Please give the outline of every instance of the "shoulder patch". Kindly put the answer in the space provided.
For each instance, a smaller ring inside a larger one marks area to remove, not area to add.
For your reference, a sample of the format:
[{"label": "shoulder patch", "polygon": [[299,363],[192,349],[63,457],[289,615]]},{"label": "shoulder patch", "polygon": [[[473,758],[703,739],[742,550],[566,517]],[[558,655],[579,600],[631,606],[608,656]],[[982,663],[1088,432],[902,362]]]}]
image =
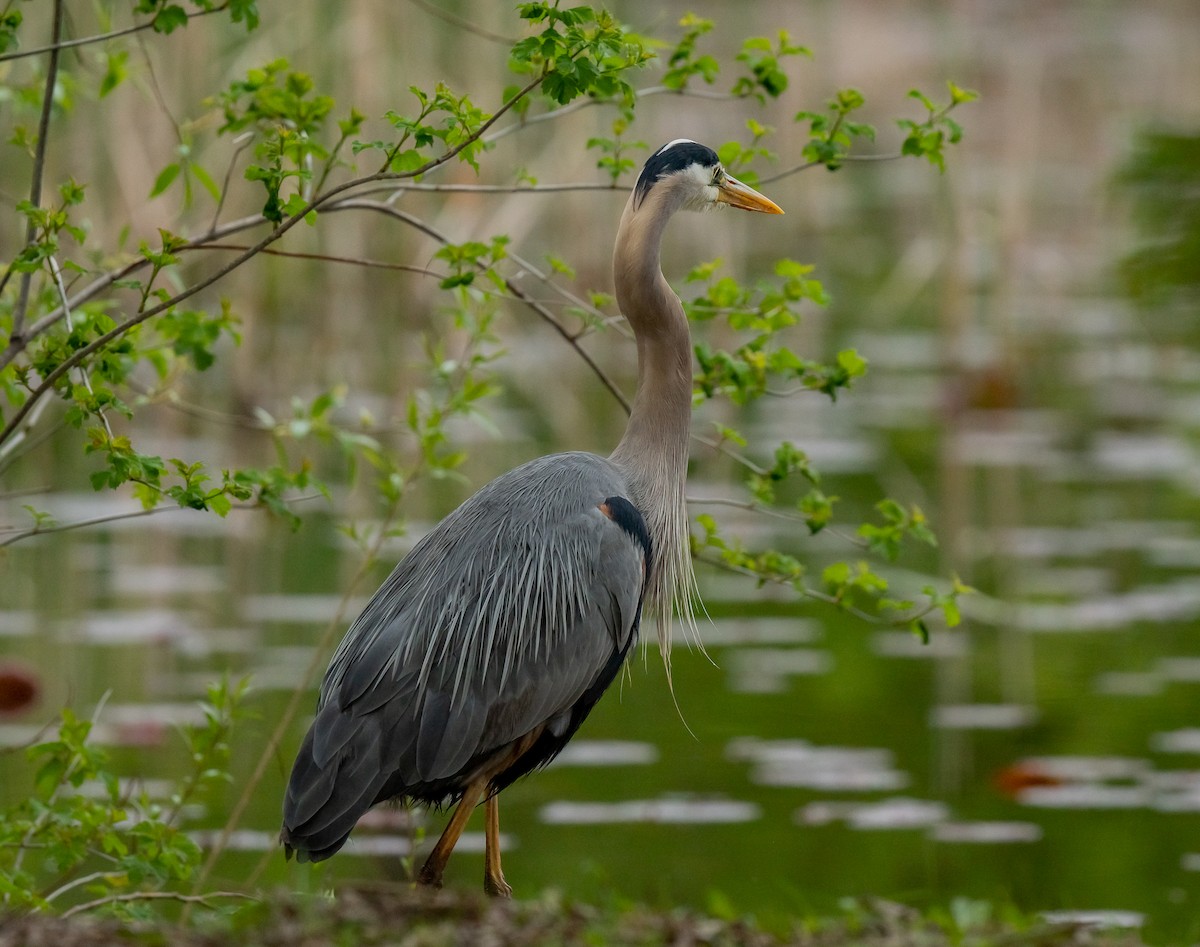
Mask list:
[{"label": "shoulder patch", "polygon": [[643,550],[646,562],[645,574],[650,576],[653,554],[651,537],[642,514],[627,498],[614,496],[606,499],[600,507],[602,513],[610,519],[640,544]]},{"label": "shoulder patch", "polygon": [[715,151],[706,146],[687,139],[676,139],[663,146],[646,161],[635,187],[636,204],[640,205],[651,188],[663,176],[681,171],[694,164],[699,164],[705,167],[716,167],[719,163],[719,159]]}]

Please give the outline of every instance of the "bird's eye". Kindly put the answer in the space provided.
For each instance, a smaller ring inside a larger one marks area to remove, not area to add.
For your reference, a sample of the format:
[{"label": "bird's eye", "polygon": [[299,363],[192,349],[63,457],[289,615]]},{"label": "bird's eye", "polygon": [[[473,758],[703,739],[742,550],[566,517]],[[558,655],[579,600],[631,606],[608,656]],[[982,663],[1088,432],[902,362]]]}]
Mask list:
[{"label": "bird's eye", "polygon": [[722,168],[719,167],[714,170],[712,181],[712,185],[719,186],[725,181],[725,173]]}]

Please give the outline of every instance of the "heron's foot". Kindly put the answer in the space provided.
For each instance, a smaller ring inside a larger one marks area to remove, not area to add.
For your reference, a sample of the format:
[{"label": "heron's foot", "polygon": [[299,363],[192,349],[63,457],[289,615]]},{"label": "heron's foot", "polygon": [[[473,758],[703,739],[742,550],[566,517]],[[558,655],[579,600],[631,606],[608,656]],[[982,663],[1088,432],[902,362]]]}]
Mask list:
[{"label": "heron's foot", "polygon": [[506,881],[502,873],[493,873],[489,871],[485,871],[484,884],[484,890],[487,896],[504,899],[512,899],[512,888]]},{"label": "heron's foot", "polygon": [[417,879],[417,883],[424,887],[430,887],[436,889],[441,889],[443,885],[443,871],[440,865],[431,864],[432,859],[426,861],[418,875]]}]

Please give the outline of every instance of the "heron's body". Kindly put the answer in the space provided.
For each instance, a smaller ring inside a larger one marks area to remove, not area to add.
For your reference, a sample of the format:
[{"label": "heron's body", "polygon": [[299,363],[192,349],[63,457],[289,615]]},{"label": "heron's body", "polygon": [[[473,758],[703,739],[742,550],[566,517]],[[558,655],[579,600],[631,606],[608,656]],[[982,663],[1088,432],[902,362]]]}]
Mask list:
[{"label": "heron's body", "polygon": [[380,801],[399,797],[432,804],[460,801],[454,816],[422,870],[421,881],[436,884],[470,812],[483,798],[488,802],[485,888],[496,895],[509,893],[500,870],[497,792],[558,754],[616,675],[637,638],[644,604],[652,606],[665,650],[673,595],[688,596],[692,585],[684,492],[691,393],[691,349],[686,317],[659,268],[659,244],[667,219],[677,209],[703,207],[719,201],[750,209],[780,212],[771,202],[725,175],[711,150],[684,140],[667,144],[648,161],[622,218],[613,261],[617,298],[638,339],[639,383],[625,434],[610,459],[579,452],[550,455],[520,466],[486,485],[426,535],[398,565],[350,628],[324,677],[317,714],[296,759],[285,800],[282,842],[303,859],[321,860],[340,850],[361,814]]},{"label": "heron's body", "polygon": [[[623,523],[610,514],[627,488],[612,462],[590,454],[571,453],[540,458],[517,468],[485,486],[424,537],[385,582],[350,629],[325,676],[317,717],[303,745],[288,796],[288,835],[304,842],[303,852],[317,860],[340,849],[362,812],[377,802],[400,795],[436,805],[457,799],[478,775],[488,771],[494,791],[549,760],[562,748],[617,672],[637,635],[650,540],[633,505],[624,508],[637,519]],[[586,596],[568,576],[584,575],[606,594]],[[520,759],[505,759],[511,747],[537,731],[537,737]]]}]

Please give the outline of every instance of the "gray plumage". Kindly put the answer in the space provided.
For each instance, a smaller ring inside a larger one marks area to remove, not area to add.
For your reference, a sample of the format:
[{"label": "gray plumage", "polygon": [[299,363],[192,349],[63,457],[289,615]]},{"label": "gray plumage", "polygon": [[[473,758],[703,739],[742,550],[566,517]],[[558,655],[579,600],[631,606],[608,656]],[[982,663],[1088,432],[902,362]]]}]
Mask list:
[{"label": "gray plumage", "polygon": [[440,885],[442,870],[473,805],[488,800],[485,890],[505,896],[510,892],[500,870],[496,792],[559,753],[618,672],[638,636],[643,604],[649,602],[658,621],[660,645],[667,659],[673,599],[687,617],[695,583],[690,564],[684,491],[691,392],[691,350],[686,317],[659,269],[659,244],[667,220],[678,208],[704,209],[717,203],[782,214],[770,201],[726,175],[709,149],[679,139],[652,155],[622,217],[613,260],[618,302],[638,340],[638,387],[625,435],[610,459],[575,451],[530,461],[489,483],[420,540],[377,591],[342,641],[323,680],[316,717],[300,748],[287,789],[281,838],[289,855],[318,861],[340,850],[360,816],[376,802],[399,797],[438,805],[460,799],[459,808],[423,868],[420,881]]},{"label": "gray plumage", "polygon": [[492,481],[427,534],[381,586],[342,641],[323,680],[317,715],[301,755],[311,754],[315,778],[293,780],[288,792],[286,832],[317,859],[333,852],[388,783],[404,785],[406,795],[436,803],[456,797],[461,773],[481,750],[502,748],[543,723],[558,737],[571,726],[570,711],[616,653],[626,652],[636,635],[642,591],[644,553],[637,540],[599,510],[605,499],[626,493],[624,478],[610,461],[582,452],[541,457]]}]

